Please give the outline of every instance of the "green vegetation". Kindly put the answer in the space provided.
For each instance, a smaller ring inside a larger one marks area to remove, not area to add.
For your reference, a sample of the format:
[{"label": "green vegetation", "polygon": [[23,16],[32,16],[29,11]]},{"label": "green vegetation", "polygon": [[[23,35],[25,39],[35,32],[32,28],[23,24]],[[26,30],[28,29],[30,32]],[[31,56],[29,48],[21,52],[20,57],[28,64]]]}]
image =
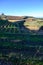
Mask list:
[{"label": "green vegetation", "polygon": [[[11,23],[6,20],[0,20],[0,60],[4,61],[2,60],[4,59],[6,63],[9,62],[13,63],[11,64],[14,65],[43,65],[43,53],[42,55],[43,51],[43,35],[34,35],[34,32],[32,35],[31,32],[32,34],[31,30],[27,29],[24,25],[25,22],[23,21],[18,22],[14,23]],[[31,24],[31,23],[28,25],[32,24],[31,25],[35,24],[36,23]],[[42,24],[43,25],[42,23],[39,27],[39,24],[38,23],[39,28]],[[39,21],[39,23],[40,23],[40,22]]]}]

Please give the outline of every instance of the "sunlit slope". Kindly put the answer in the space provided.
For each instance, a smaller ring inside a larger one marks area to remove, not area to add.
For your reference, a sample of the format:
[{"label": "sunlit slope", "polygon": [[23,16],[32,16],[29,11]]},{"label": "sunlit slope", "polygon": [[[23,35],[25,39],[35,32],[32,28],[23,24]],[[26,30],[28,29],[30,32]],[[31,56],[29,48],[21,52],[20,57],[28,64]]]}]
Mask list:
[{"label": "sunlit slope", "polygon": [[29,18],[25,20],[27,21],[23,24],[29,29],[32,30],[39,30],[42,25],[43,27],[43,20],[39,19],[32,18],[34,19],[32,20],[31,18],[29,21]]}]

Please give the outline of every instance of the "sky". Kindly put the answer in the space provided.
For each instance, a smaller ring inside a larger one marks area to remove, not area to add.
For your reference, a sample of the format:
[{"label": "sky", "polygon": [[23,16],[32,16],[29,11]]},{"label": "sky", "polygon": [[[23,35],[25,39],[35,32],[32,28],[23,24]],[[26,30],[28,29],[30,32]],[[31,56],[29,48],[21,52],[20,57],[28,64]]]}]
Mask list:
[{"label": "sky", "polygon": [[43,17],[43,0],[0,0],[0,14],[3,13],[7,15],[22,16],[30,16],[39,17]]}]

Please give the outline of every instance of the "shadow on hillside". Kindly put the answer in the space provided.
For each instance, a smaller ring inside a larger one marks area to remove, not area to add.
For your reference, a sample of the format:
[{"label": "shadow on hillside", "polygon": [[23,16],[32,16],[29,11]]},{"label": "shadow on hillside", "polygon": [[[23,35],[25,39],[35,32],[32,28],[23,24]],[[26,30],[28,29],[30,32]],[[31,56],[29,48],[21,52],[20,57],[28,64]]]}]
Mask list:
[{"label": "shadow on hillside", "polygon": [[17,28],[18,27],[20,30],[20,32],[23,32],[27,34],[28,33],[29,34],[30,33],[30,29],[28,29],[24,26],[25,20],[21,20],[21,21],[14,22],[13,24],[15,24]]},{"label": "shadow on hillside", "polygon": [[43,26],[41,26],[37,32],[38,35],[43,35]]},{"label": "shadow on hillside", "polygon": [[42,34],[43,36],[43,26],[40,27],[39,30],[32,30],[28,29],[25,25],[24,27],[25,20],[21,20],[21,21],[14,22],[13,24],[17,24],[15,25],[20,27],[18,28],[23,31],[27,34],[37,35],[37,34],[41,35]]}]

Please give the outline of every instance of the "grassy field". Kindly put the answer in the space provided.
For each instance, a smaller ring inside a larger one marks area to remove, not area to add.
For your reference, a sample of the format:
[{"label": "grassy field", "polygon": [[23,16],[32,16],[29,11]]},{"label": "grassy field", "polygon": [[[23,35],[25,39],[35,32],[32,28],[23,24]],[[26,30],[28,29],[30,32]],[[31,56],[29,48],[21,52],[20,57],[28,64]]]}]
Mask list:
[{"label": "grassy field", "polygon": [[[19,22],[19,23],[13,23],[3,20],[5,21],[1,20],[0,23],[0,62],[2,65],[2,61],[4,65],[5,63],[9,65],[11,64],[14,65],[43,65],[43,35],[38,35],[30,34],[30,32],[26,30],[28,29],[22,25],[24,24]],[[26,22],[25,21],[24,25],[30,24],[29,25],[31,24],[32,27],[34,25],[35,27],[35,23],[37,26],[39,26],[39,27],[43,25],[42,23],[39,24],[38,22],[37,25],[36,22],[31,22],[33,23],[29,22],[30,23]],[[19,24],[19,26],[17,25]],[[23,29],[22,30],[22,28],[23,28]]]}]

